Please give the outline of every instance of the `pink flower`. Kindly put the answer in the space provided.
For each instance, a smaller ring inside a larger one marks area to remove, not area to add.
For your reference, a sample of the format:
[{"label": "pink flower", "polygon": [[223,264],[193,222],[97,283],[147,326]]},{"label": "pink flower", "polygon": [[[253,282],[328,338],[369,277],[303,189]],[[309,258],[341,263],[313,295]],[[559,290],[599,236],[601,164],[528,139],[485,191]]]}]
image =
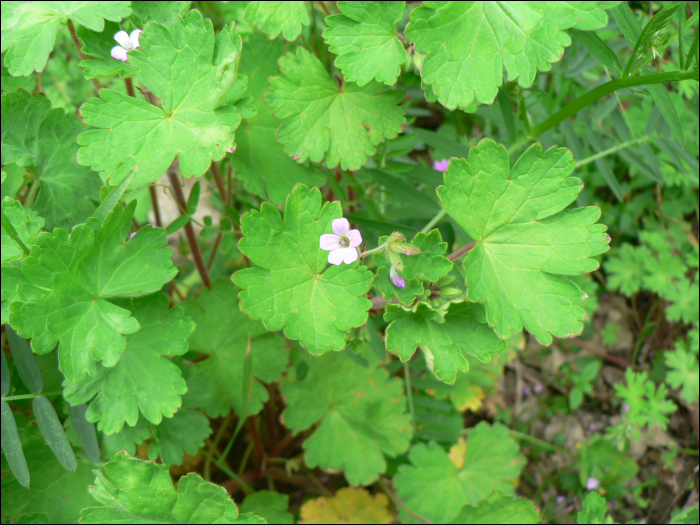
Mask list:
[{"label": "pink flower", "polygon": [[406,286],[404,278],[400,276],[394,266],[392,265],[390,269],[390,278],[393,284],[398,288],[402,289]]},{"label": "pink flower", "polygon": [[130,35],[123,30],[118,32],[114,35],[114,39],[121,45],[112,48],[111,55],[115,59],[126,62],[128,60],[127,53],[128,52],[140,47],[139,40],[139,35],[144,31],[137,29],[132,31]]},{"label": "pink flower", "polygon": [[600,480],[597,480],[599,479],[593,477],[589,477],[587,480],[586,487],[589,490],[593,490],[599,486],[600,484]]},{"label": "pink flower", "polygon": [[449,159],[441,159],[441,160],[433,162],[433,169],[439,171],[444,172],[448,169],[449,163]]},{"label": "pink flower", "polygon": [[332,221],[332,227],[335,234],[323,234],[320,238],[320,245],[321,249],[330,251],[328,258],[329,264],[339,265],[342,263],[350,264],[354,262],[358,259],[357,247],[362,243],[361,233],[357,229],[351,230],[348,220],[344,218],[340,218]]}]

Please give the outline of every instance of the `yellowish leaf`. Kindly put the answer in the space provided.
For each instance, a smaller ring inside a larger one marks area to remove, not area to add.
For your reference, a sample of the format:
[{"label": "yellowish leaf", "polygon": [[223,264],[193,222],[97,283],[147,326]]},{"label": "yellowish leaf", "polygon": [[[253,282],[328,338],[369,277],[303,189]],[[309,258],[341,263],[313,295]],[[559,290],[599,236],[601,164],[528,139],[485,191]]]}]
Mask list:
[{"label": "yellowish leaf", "polygon": [[346,524],[350,523],[361,524],[388,524],[393,521],[393,517],[388,508],[389,502],[387,496],[381,493],[373,495],[365,489],[349,487],[338,490],[335,497],[321,497],[308,501],[302,505],[300,510],[301,518],[298,523],[303,524]]},{"label": "yellowish leaf", "polygon": [[465,459],[467,447],[466,439],[463,437],[461,437],[456,444],[451,447],[448,456],[458,469],[462,469]]},{"label": "yellowish leaf", "polygon": [[461,412],[468,410],[477,411],[482,405],[482,401],[485,396],[484,390],[480,387],[475,385],[470,385],[461,392],[455,392],[452,397],[452,400],[457,409]]}]

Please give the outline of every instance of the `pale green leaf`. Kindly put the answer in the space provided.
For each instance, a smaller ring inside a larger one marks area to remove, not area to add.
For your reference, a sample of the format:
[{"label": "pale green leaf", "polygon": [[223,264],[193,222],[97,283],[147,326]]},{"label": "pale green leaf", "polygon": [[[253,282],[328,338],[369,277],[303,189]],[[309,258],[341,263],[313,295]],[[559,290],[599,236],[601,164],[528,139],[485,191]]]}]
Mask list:
[{"label": "pale green leaf", "polygon": [[91,377],[78,382],[64,381],[64,396],[69,403],[76,405],[89,402],[89,407],[86,414],[87,420],[98,424],[98,429],[110,434],[121,430],[125,422],[132,426],[136,425],[140,413],[153,424],[160,424],[164,417],[172,417],[182,404],[181,397],[187,390],[179,368],[164,356],[184,354],[188,348],[187,340],[195,326],[192,320],[185,316],[181,306],[168,310],[169,302],[166,295],[154,294],[140,299],[117,301],[117,305],[133,315],[133,319],[142,328],[126,337],[126,348],[117,363],[109,368],[99,367]]},{"label": "pale green leaf", "polygon": [[8,1],[2,3],[2,52],[7,51],[4,62],[12,76],[28,76],[34,71],[41,71],[45,68],[49,55],[53,49],[58,29],[70,19],[77,24],[98,32],[104,30],[104,19],[117,22],[131,14],[130,1],[74,1],[66,2],[44,1]]},{"label": "pale green leaf", "polygon": [[[125,243],[136,201],[123,210],[119,205],[108,217],[103,226],[95,218],[73,230],[70,236],[62,228],[40,235],[29,256],[23,260],[21,269],[3,267],[3,282],[8,277],[10,287],[3,289],[3,299],[10,298],[17,301],[11,305],[10,323],[22,337],[31,338],[33,351],[43,354],[53,350],[59,342],[59,361],[63,372],[71,383],[102,372],[98,362],[107,367],[116,366],[126,346],[125,335],[139,330],[139,324],[128,311],[106,300],[115,297],[144,295],[156,291],[178,273],[170,259],[172,251],[167,248],[164,229],[144,227]],[[16,289],[17,297],[12,297],[12,288]]]},{"label": "pale green leaf", "polygon": [[582,332],[585,312],[578,304],[585,299],[584,293],[564,275],[578,274],[595,270],[600,264],[592,257],[607,250],[610,238],[605,234],[606,226],[596,223],[602,211],[596,207],[565,209],[576,197],[583,187],[582,181],[570,175],[576,165],[569,149],[552,147],[546,151],[538,144],[531,146],[511,168],[506,148],[486,138],[470,151],[469,160],[453,158],[445,175],[445,185],[438,188],[438,194],[446,210],[477,243],[464,261],[469,301],[485,303],[488,322],[502,339],[525,328],[543,344],[551,344],[552,336],[570,337]]},{"label": "pale green leaf", "polygon": [[583,502],[583,509],[577,513],[577,522],[580,524],[601,524],[606,523],[605,517],[607,509],[605,499],[598,492],[590,491]]},{"label": "pale green leaf", "polygon": [[449,109],[465,108],[476,103],[492,104],[503,81],[503,70],[507,72],[509,81],[517,80],[521,87],[531,87],[537,71],[550,71],[552,63],[560,60],[566,47],[572,43],[564,29],[574,28],[588,30],[605,27],[608,17],[604,10],[614,2],[581,1],[571,2],[466,2],[430,1],[411,11],[411,20],[406,30],[406,37],[415,44],[416,51],[426,54],[422,64],[421,75],[423,82],[429,86],[439,102]]},{"label": "pale green leaf", "polygon": [[270,81],[273,86],[266,91],[265,100],[276,117],[283,120],[276,139],[285,146],[285,150],[290,157],[303,163],[307,158],[315,162],[320,162],[325,158],[326,167],[333,168],[339,165],[345,170],[357,170],[365,164],[367,157],[375,154],[377,145],[383,140],[394,138],[402,131],[406,124],[404,108],[399,105],[403,97],[403,92],[398,90],[388,91],[385,86],[374,82],[362,87],[347,82],[340,86],[330,77],[317,57],[300,46],[295,54],[289,53],[280,59],[280,67],[284,76],[271,77]]},{"label": "pale green leaf", "polygon": [[695,402],[698,398],[698,386],[700,383],[700,374],[697,356],[692,352],[688,351],[686,345],[682,343],[677,343],[674,350],[666,350],[664,353],[666,368],[666,381],[671,387],[676,388],[682,387],[681,392],[681,397],[691,404]]},{"label": "pale green leaf", "polygon": [[289,502],[289,495],[283,493],[264,490],[260,490],[246,497],[241,504],[239,508],[242,513],[252,513],[260,516],[266,519],[268,523],[281,524],[294,524],[294,518],[288,510]]},{"label": "pale green leaf", "polygon": [[310,19],[305,2],[301,1],[252,1],[248,6],[245,13],[245,19],[256,24],[259,30],[266,34],[271,39],[275,39],[281,32],[286,40],[294,41],[300,34],[302,29],[302,25],[309,25]]},{"label": "pale green leaf", "polygon": [[[44,225],[44,219],[32,210],[25,210],[20,202],[13,200],[10,196],[4,198],[1,205],[2,212],[7,220],[10,222],[17,235],[26,248],[31,248]],[[23,251],[20,244],[2,227],[1,237],[2,245],[1,259],[3,264],[20,260],[26,255]]]},{"label": "pale green leaf", "polygon": [[129,53],[129,63],[143,84],[162,101],[159,107],[107,88],[100,91],[101,98],[92,98],[80,108],[85,123],[95,128],[82,133],[79,138],[78,161],[109,177],[111,184],[119,183],[133,168],[139,167],[131,187],[135,189],[159,179],[177,156],[182,176],[201,176],[213,161],[221,159],[234,145],[234,132],[241,119],[232,106],[218,107],[235,80],[242,42],[235,31],[226,27],[215,35],[211,20],[205,20],[197,10],[191,10],[185,19],[178,18],[172,30],[155,22],[149,22],[140,36],[140,48]]},{"label": "pale green leaf", "polygon": [[356,263],[329,266],[327,261],[328,253],[320,248],[320,235],[332,232],[331,221],[341,217],[341,205],[337,202],[323,204],[319,189],[298,185],[287,199],[283,221],[278,209],[273,204],[263,203],[260,211],[254,210],[243,216],[241,221],[243,236],[238,247],[259,267],[244,269],[234,274],[233,281],[244,290],[239,294],[242,310],[255,319],[262,319],[269,330],[284,330],[285,336],[300,341],[311,353],[319,355],[329,351],[344,349],[347,330],[364,325],[372,302],[365,297],[372,283],[373,275],[366,267]]},{"label": "pale green leaf", "polygon": [[279,124],[263,101],[263,94],[270,84],[268,79],[279,72],[277,61],[284,51],[284,43],[280,40],[268,40],[262,33],[254,32],[244,44],[240,66],[240,71],[249,77],[247,88],[240,96],[249,97],[250,103],[255,112],[253,117],[245,120],[236,133],[237,146],[233,158],[237,175],[244,183],[247,190],[278,204],[283,204],[296,183],[302,183],[311,186],[322,184],[325,179],[316,169],[294,161],[284,152],[284,147],[275,140]]},{"label": "pale green leaf", "polygon": [[332,52],[336,55],[335,65],[343,74],[345,81],[355,82],[362,86],[373,80],[390,85],[395,84],[401,71],[401,67],[406,61],[406,52],[397,34],[397,23],[404,17],[405,1],[380,2],[372,1],[341,1],[336,4],[342,14],[326,17],[328,26],[323,35]]},{"label": "pale green leaf", "polygon": [[130,522],[187,523],[266,523],[261,518],[244,515],[240,516],[236,505],[230,498],[223,487],[205,481],[195,473],[190,473],[180,478],[176,491],[166,465],[160,465],[119,454],[115,461],[107,463],[102,470],[96,470],[95,486],[90,487],[90,493],[100,505],[86,508],[81,512],[80,523],[123,523],[125,519]]},{"label": "pale green leaf", "polygon": [[520,454],[517,443],[509,437],[507,428],[499,424],[490,425],[481,421],[468,435],[466,453],[462,451],[458,457],[461,466],[456,465],[446,451],[434,442],[415,444],[409,452],[410,464],[400,466],[394,480],[397,496],[414,512],[436,523],[444,523],[455,519],[465,504],[475,506],[495,490],[506,496],[514,494],[513,480],[518,477],[526,459]]},{"label": "pale green leaf", "polygon": [[4,164],[13,162],[21,166],[27,166],[35,176],[34,184],[39,183],[39,188],[33,209],[45,219],[47,231],[59,227],[70,230],[74,226],[86,220],[95,210],[99,201],[100,178],[95,172],[76,163],[77,144],[76,138],[83,128],[81,121],[73,115],[66,114],[60,109],[50,109],[50,104],[44,95],[20,91],[7,94],[2,98],[2,160]]},{"label": "pale green leaf", "polygon": [[502,525],[517,524],[540,524],[541,520],[538,510],[532,501],[522,498],[505,497],[495,492],[475,506],[466,505],[454,521],[450,522],[456,524],[490,524],[497,523]]},{"label": "pale green leaf", "polygon": [[167,465],[181,465],[184,460],[184,452],[194,456],[205,444],[205,440],[212,432],[208,418],[202,413],[192,410],[178,410],[173,417],[163,418],[159,424],[153,426],[153,439],[149,445],[148,453],[149,459],[154,460],[159,457]]},{"label": "pale green leaf", "polygon": [[505,343],[498,339],[492,328],[487,325],[483,307],[477,304],[452,303],[442,319],[439,312],[429,307],[423,303],[419,303],[414,312],[395,305],[388,305],[384,319],[391,322],[386,331],[386,346],[388,351],[398,355],[402,361],[408,361],[419,347],[423,353],[427,368],[445,383],[454,383],[458,370],[469,371],[469,365],[465,353],[487,363],[493,354],[499,353],[505,350]]},{"label": "pale green leaf", "polygon": [[[212,417],[226,416],[232,407],[238,415],[252,415],[258,413],[269,396],[261,381],[271,382],[279,380],[288,363],[288,351],[285,347],[284,338],[268,332],[261,322],[253,320],[240,310],[237,295],[240,290],[226,277],[213,282],[211,290],[203,289],[197,299],[191,299],[183,304],[187,314],[193,318],[197,327],[190,340],[191,350],[207,354],[207,358],[196,362],[190,369],[191,373],[204,379],[204,387],[198,394],[196,406],[203,409]],[[244,363],[249,337],[252,351],[252,370],[255,377],[249,399],[245,402],[243,395]]]},{"label": "pale green leaf", "polygon": [[366,485],[374,482],[387,468],[385,455],[393,457],[408,449],[412,434],[410,417],[406,412],[402,383],[396,379],[390,379],[386,370],[382,368],[363,368],[341,353],[332,353],[308,361],[308,373],[303,380],[297,378],[294,367],[280,387],[287,400],[287,407],[282,416],[285,425],[297,433],[320,423],[311,436],[304,441],[303,445],[306,464],[312,468],[343,470],[348,483]]},{"label": "pale green leaf", "polygon": [[[2,505],[2,521],[13,522],[28,511],[35,513],[45,512],[48,517],[47,523],[77,523],[82,509],[94,503],[88,491],[88,486],[94,483],[93,464],[79,458],[75,472],[66,470],[55,457],[42,436],[34,435],[22,441],[26,450],[31,450],[27,457],[27,461],[31,475],[31,485],[29,489],[21,485],[11,473],[4,475],[2,481],[3,500]],[[38,429],[34,426],[34,432],[38,434]]]}]

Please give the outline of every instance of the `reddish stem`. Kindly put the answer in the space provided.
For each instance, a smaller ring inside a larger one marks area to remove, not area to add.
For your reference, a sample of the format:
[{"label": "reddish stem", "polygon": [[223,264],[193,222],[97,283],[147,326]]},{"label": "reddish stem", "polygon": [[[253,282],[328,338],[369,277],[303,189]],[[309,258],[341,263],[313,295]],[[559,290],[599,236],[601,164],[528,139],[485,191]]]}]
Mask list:
[{"label": "reddish stem", "polygon": [[162,222],[157,197],[156,188],[151,184],[149,186],[149,190],[151,203],[155,218],[155,222],[157,227],[162,227]]},{"label": "reddish stem", "polygon": [[249,427],[254,444],[258,461],[258,469],[260,469],[262,465],[263,461],[266,456],[260,437],[257,427],[256,427],[254,418],[250,417],[247,422]]}]

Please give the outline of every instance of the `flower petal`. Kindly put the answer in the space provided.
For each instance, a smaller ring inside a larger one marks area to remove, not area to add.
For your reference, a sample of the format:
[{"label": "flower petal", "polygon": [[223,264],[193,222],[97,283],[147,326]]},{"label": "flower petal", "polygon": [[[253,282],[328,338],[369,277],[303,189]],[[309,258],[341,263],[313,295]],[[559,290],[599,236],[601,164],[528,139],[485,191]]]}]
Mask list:
[{"label": "flower petal", "polygon": [[356,261],[358,258],[357,249],[348,247],[340,250],[344,252],[343,256],[343,260],[346,264],[350,264]]},{"label": "flower petal", "polygon": [[332,221],[332,227],[335,234],[339,236],[347,236],[350,229],[350,226],[348,220],[344,218],[340,218]]},{"label": "flower petal", "polygon": [[120,46],[116,46],[112,48],[111,52],[111,56],[116,59],[122,61],[126,62],[127,60],[127,51],[123,48]]},{"label": "flower petal", "polygon": [[131,41],[129,36],[126,31],[122,30],[114,34],[114,39],[118,42],[125,51],[131,50]]},{"label": "flower petal", "polygon": [[361,245],[362,243],[362,237],[360,231],[356,229],[353,229],[348,232],[347,236],[350,241],[350,248],[354,248]]},{"label": "flower petal", "polygon": [[335,250],[339,248],[339,236],[332,234],[323,234],[320,238],[320,248],[324,250]]},{"label": "flower petal", "polygon": [[144,31],[140,29],[136,29],[131,32],[130,36],[130,40],[132,48],[133,49],[140,47],[139,40],[139,35]]},{"label": "flower petal", "polygon": [[328,263],[335,265],[340,265],[343,261],[344,253],[344,249],[336,249],[329,252],[328,259]]}]

